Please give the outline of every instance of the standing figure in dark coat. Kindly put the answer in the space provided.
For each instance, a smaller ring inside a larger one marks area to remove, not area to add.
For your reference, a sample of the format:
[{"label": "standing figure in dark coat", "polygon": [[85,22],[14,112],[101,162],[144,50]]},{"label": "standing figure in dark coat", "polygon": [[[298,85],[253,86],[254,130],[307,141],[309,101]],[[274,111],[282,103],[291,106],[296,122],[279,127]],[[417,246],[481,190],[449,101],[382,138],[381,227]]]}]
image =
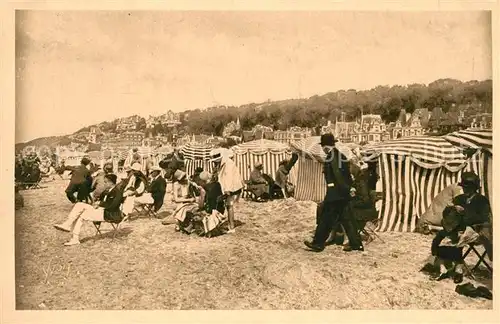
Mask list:
[{"label": "standing figure in dark coat", "polygon": [[[81,164],[73,170],[69,185],[65,191],[68,199],[73,203],[85,201],[89,198],[92,184],[92,179],[90,171],[87,166],[92,162],[86,157],[81,159]],[[77,197],[75,197],[75,193],[77,193]]]},{"label": "standing figure in dark coat", "polygon": [[312,242],[306,241],[304,243],[307,247],[316,252],[323,251],[327,240],[331,232],[337,225],[340,222],[344,228],[349,240],[349,245],[345,247],[343,251],[364,250],[357,228],[356,224],[351,214],[346,212],[351,196],[352,179],[348,160],[335,146],[336,140],[332,134],[322,134],[320,144],[327,155],[324,164],[324,174],[327,187],[327,191],[323,203],[323,209],[319,218],[314,237]]}]

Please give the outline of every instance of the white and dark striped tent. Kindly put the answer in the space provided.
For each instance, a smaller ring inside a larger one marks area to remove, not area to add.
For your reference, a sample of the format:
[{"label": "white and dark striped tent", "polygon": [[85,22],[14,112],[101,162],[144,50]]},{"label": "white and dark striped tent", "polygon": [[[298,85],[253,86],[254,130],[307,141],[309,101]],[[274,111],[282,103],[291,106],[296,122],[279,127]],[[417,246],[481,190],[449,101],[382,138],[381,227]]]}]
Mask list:
[{"label": "white and dark striped tent", "polygon": [[[238,167],[243,180],[249,180],[250,175],[257,161],[263,163],[263,172],[269,175],[274,179],[279,166],[280,161],[291,158],[291,154],[290,147],[286,144],[275,141],[263,139],[261,139],[240,144],[232,148],[234,155],[234,161]],[[289,180],[290,182],[294,183],[296,175],[293,168],[290,173]]]},{"label": "white and dark striped tent", "polygon": [[[485,183],[484,170],[484,162],[482,153],[478,151],[471,158],[467,159],[462,148],[454,145],[443,137],[420,136],[384,142],[364,147],[362,151],[366,160],[378,160],[379,169],[382,185],[382,206],[379,212],[379,224],[377,231],[390,231],[411,232],[415,231],[418,219],[429,207],[437,194],[451,184],[459,182],[461,174],[465,171],[473,171],[480,176],[482,183]],[[488,186],[482,186],[483,194],[484,190]]]},{"label": "white and dark striped tent", "polygon": [[184,157],[186,169],[186,173],[190,176],[192,175],[197,167],[202,167],[205,171],[212,172],[212,165],[210,162],[210,152],[213,148],[213,146],[197,144],[198,143],[188,143],[181,147],[180,150]]},{"label": "white and dark striped tent", "polygon": [[461,131],[454,132],[447,135],[443,136],[446,140],[455,145],[464,148],[470,148],[481,149],[493,155],[493,137],[492,130],[463,130]]},{"label": "white and dark striped tent", "polygon": [[[295,198],[298,200],[306,200],[318,202],[322,201],[326,193],[326,186],[323,173],[323,162],[326,157],[326,155],[319,144],[320,140],[320,136],[314,136],[289,144],[294,148],[300,152],[300,156],[295,167],[296,176],[294,184],[295,186]],[[353,154],[350,146],[346,144],[338,142],[336,146],[348,159],[352,158]]]},{"label": "white and dark striped tent", "polygon": [[443,137],[454,145],[464,149],[468,148],[472,148],[480,150],[478,153],[479,157],[482,161],[482,171],[478,170],[482,183],[483,191],[493,205],[494,201],[491,196],[493,192],[492,187],[493,182],[492,178],[493,160],[493,137],[492,130],[464,130],[451,133]]}]

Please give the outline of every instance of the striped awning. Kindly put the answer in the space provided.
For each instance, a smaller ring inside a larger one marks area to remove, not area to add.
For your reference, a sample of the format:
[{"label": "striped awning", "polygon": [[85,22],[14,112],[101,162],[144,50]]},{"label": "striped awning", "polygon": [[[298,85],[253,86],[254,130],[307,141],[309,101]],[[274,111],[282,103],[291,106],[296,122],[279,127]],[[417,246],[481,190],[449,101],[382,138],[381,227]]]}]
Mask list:
[{"label": "striped awning", "polygon": [[442,137],[421,136],[403,138],[369,145],[362,148],[361,152],[367,160],[371,160],[383,153],[386,154],[395,155],[408,158],[422,167],[430,169],[437,168],[443,166],[452,171],[456,171],[462,168],[467,163],[467,159],[462,150],[449,142]]},{"label": "striped awning", "polygon": [[211,151],[213,147],[208,145],[203,145],[195,143],[187,143],[187,144],[183,146],[180,150],[180,151],[183,155],[185,159],[196,160],[206,160],[210,159],[210,151]]},{"label": "striped awning", "polygon": [[271,140],[263,139],[259,139],[261,140],[256,140],[240,144],[232,148],[235,154],[241,154],[249,152],[252,153],[257,154],[270,151],[277,154],[282,153],[289,150],[289,146],[283,143]]},{"label": "striped awning", "polygon": [[[304,155],[320,162],[324,162],[326,155],[320,145],[320,136],[314,136],[312,137],[305,138],[295,142],[291,142],[290,146],[297,150]],[[351,145],[345,144],[347,143],[338,142],[334,145],[341,153],[345,155],[348,160],[350,160],[354,157],[354,153],[352,151]]]},{"label": "striped awning", "polygon": [[129,155],[129,151],[127,150],[122,150],[117,152],[117,155],[119,159],[127,159],[127,158]]},{"label": "striped awning", "polygon": [[138,153],[142,156],[150,156],[148,155],[152,154],[152,148],[150,147],[144,146],[143,146],[136,148],[138,149]]},{"label": "striped awning", "polygon": [[443,136],[443,138],[452,144],[459,147],[463,149],[468,148],[483,149],[487,151],[492,154],[493,139],[493,135],[492,130],[464,130],[458,131]]}]

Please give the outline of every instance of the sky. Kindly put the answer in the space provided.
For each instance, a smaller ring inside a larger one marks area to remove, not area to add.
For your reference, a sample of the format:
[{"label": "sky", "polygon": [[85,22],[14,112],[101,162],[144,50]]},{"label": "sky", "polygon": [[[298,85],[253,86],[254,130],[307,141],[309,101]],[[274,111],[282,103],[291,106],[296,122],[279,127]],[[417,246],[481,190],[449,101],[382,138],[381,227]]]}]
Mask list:
[{"label": "sky", "polygon": [[16,142],[24,142],[39,137],[69,134],[85,126],[135,114],[143,116],[163,114],[168,110],[177,112],[216,105],[236,105],[273,100],[304,98],[344,89],[367,89],[380,85],[428,83],[440,78],[454,78],[462,81],[492,79],[491,17],[488,12],[360,12],[353,11],[307,12],[284,12],[108,11],[21,11],[16,14]]}]

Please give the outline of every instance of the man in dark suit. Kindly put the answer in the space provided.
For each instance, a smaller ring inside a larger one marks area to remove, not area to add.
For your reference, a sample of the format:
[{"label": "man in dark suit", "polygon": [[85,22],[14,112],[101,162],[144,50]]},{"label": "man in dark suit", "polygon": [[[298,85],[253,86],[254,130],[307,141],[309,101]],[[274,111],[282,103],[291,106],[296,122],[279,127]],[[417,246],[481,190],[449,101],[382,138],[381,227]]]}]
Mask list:
[{"label": "man in dark suit", "polygon": [[323,203],[323,209],[318,218],[318,222],[313,240],[312,242],[306,241],[304,243],[307,247],[314,251],[319,252],[324,250],[325,244],[332,230],[337,227],[339,221],[344,228],[349,240],[349,246],[344,247],[344,251],[363,250],[361,239],[351,215],[346,213],[351,195],[352,180],[349,163],[347,159],[335,146],[336,140],[332,134],[323,134],[321,138],[320,144],[326,154],[326,158],[324,164],[324,175],[327,187],[327,191]]},{"label": "man in dark suit", "polygon": [[146,204],[154,204],[154,211],[157,212],[162,206],[164,202],[164,198],[166,191],[166,181],[161,175],[161,168],[156,166],[152,166],[150,171],[151,175],[151,180],[146,193],[134,199],[134,203],[139,205]]},{"label": "man in dark suit", "polygon": [[[69,185],[65,191],[68,199],[73,203],[85,201],[89,198],[92,184],[92,179],[90,171],[88,167],[91,161],[86,157],[81,159],[81,164],[73,170]],[[77,197],[75,197],[75,193],[77,193]]]},{"label": "man in dark suit", "polygon": [[105,175],[105,180],[110,187],[101,194],[99,206],[94,207],[85,203],[77,202],[74,206],[65,222],[61,224],[54,225],[55,228],[66,232],[72,232],[73,236],[71,240],[64,245],[68,246],[80,244],[79,237],[80,231],[84,221],[101,222],[105,221],[117,223],[121,221],[122,217],[122,212],[120,208],[123,201],[123,193],[117,185],[117,177],[114,173]]}]

